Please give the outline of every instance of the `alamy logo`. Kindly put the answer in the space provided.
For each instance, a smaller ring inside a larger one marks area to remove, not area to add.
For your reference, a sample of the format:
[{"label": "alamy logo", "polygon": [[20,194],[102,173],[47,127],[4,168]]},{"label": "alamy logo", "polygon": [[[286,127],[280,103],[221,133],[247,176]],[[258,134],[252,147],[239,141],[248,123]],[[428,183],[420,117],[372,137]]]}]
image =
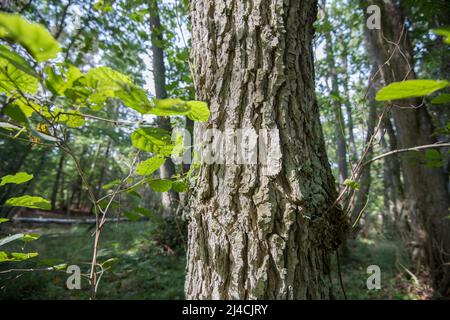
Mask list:
[{"label": "alamy logo", "polygon": [[[380,30],[381,28],[381,10],[380,6],[376,5],[372,5],[368,6],[366,11],[370,16],[367,18],[366,25],[369,30],[373,30],[375,29]],[[387,4],[389,3],[389,0],[384,0],[384,3]]]},{"label": "alamy logo", "polygon": [[380,30],[381,28],[381,10],[379,6],[377,5],[370,5],[367,9],[367,13],[370,14],[370,15],[367,20],[366,24],[368,29],[371,30],[375,29]]},{"label": "alamy logo", "polygon": [[[191,135],[187,130],[181,129],[175,129],[172,135],[172,139],[176,144],[180,138],[184,145],[185,151],[181,156],[177,154],[180,151],[174,147],[172,154],[172,159],[175,164],[187,163],[191,163],[231,165],[260,165],[262,175],[272,176],[278,174],[281,170],[281,151],[280,134],[278,129],[262,129],[256,130],[252,128],[230,129],[226,129],[221,130],[210,128],[198,135],[202,137],[202,143],[193,145]],[[194,153],[194,159],[190,154]]]},{"label": "alamy logo", "polygon": [[66,287],[70,290],[72,290],[77,289],[77,290],[81,289],[81,270],[79,266],[75,265],[71,265],[67,267],[66,273],[71,274],[67,279],[66,282]]},{"label": "alamy logo", "polygon": [[367,274],[371,274],[368,278],[366,283],[369,290],[380,290],[381,288],[381,270],[379,266],[377,265],[371,265],[367,267]]}]

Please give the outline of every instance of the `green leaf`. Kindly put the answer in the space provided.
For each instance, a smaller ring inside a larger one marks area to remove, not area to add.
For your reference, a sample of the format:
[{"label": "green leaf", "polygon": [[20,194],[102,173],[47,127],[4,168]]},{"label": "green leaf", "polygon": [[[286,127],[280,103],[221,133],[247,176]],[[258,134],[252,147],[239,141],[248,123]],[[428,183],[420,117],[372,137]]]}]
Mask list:
[{"label": "green leaf", "polygon": [[72,92],[69,92],[69,97],[75,93],[80,93],[83,95],[88,94],[88,102],[98,105],[102,104],[109,98],[115,98],[117,92],[120,92],[127,85],[133,85],[129,77],[108,67],[102,66],[90,70],[84,75],[74,81],[72,88]]},{"label": "green leaf", "polygon": [[38,82],[37,78],[25,72],[18,68],[15,64],[11,63],[9,59],[5,59],[0,56],[0,93],[4,92],[11,96],[12,96],[16,93],[20,93],[20,92],[33,94],[37,92],[38,88]]},{"label": "green leaf", "polygon": [[167,98],[169,99],[153,99],[153,104],[154,104],[149,113],[160,116],[166,116],[187,115],[190,111],[190,107],[186,105],[183,100],[179,99]]},{"label": "green leaf", "polygon": [[450,85],[449,81],[437,80],[407,80],[409,81],[398,82],[394,82],[383,88],[377,93],[376,98],[377,101],[382,101],[403,99],[410,98],[425,96],[429,95],[436,91],[444,88]]},{"label": "green leaf", "polygon": [[85,124],[85,120],[83,116],[81,116],[81,112],[77,111],[72,111],[74,112],[68,112],[71,114],[66,114],[67,120],[65,121],[67,126],[71,128],[75,128],[83,126]]},{"label": "green leaf", "polygon": [[18,253],[14,252],[12,253],[8,253],[4,251],[0,251],[0,262],[11,262],[22,261],[30,259],[34,257],[38,256],[38,254],[37,252],[25,253]]},{"label": "green leaf", "polygon": [[185,182],[181,181],[174,181],[172,185],[172,189],[176,192],[182,193],[180,192],[186,192],[188,190],[189,186]]},{"label": "green leaf", "polygon": [[20,99],[15,100],[13,105],[16,106],[22,111],[26,118],[32,117],[31,116],[35,110],[41,111],[43,108],[39,105],[35,103],[32,101],[26,101],[22,98],[18,98]]},{"label": "green leaf", "polygon": [[39,239],[40,237],[40,235],[38,234],[34,234],[35,233],[31,234],[27,234],[23,235],[23,237],[19,240],[26,242],[34,241]]},{"label": "green leaf", "polygon": [[10,221],[9,219],[5,218],[0,218],[0,223],[4,223]]},{"label": "green leaf", "polygon": [[441,154],[438,150],[434,149],[430,149],[425,152],[425,157],[430,160],[440,160],[442,159],[442,155]]},{"label": "green leaf", "polygon": [[73,98],[75,101],[79,98],[86,99],[89,93],[88,89],[76,87],[72,87],[77,79],[83,76],[82,72],[79,69],[72,65],[69,65],[68,69],[65,74],[65,80],[63,84],[58,81],[58,84],[55,85],[56,94],[60,95],[64,95],[69,98]]},{"label": "green leaf", "polygon": [[207,104],[205,102],[197,101],[190,101],[184,102],[183,100],[176,98],[177,99],[170,98],[168,99],[153,99],[154,106],[151,109],[149,113],[160,116],[170,116],[185,115],[189,118],[194,121],[200,122],[204,122],[208,121],[210,114]]},{"label": "green leaf", "polygon": [[62,264],[55,265],[51,267],[53,270],[58,271],[66,270],[68,265],[66,263],[62,263]]},{"label": "green leaf", "polygon": [[158,169],[164,164],[165,160],[165,158],[161,156],[157,156],[152,158],[151,158],[144,161],[138,164],[136,172],[138,174],[143,176],[150,175]]},{"label": "green leaf", "polygon": [[16,240],[20,240],[26,242],[32,241],[36,240],[40,238],[40,235],[36,234],[25,234],[19,233],[21,234],[16,234],[0,239],[0,247],[8,243]]},{"label": "green leaf", "polygon": [[138,129],[131,135],[132,145],[137,148],[144,151],[151,152],[155,154],[164,155],[166,156],[170,154],[174,146],[171,143],[171,137],[169,132],[165,130],[157,128],[149,127],[143,127]]},{"label": "green leaf", "polygon": [[13,120],[24,125],[28,124],[27,116],[25,114],[19,106],[9,104],[11,105],[8,105],[3,109],[5,114]]},{"label": "green leaf", "polygon": [[350,179],[347,179],[342,183],[346,186],[350,187],[352,189],[359,190],[359,183],[355,181]]},{"label": "green leaf", "polygon": [[450,103],[450,94],[440,94],[440,95],[432,99],[431,102],[433,104],[443,104]]},{"label": "green leaf", "polygon": [[63,76],[56,73],[53,67],[49,66],[48,65],[45,69],[45,74],[46,72],[47,77],[45,81],[46,85],[50,90],[53,94],[61,96],[64,94],[64,88],[66,84],[64,79]]},{"label": "green leaf", "polygon": [[103,269],[107,269],[111,267],[116,264],[119,260],[118,258],[111,258],[107,260],[100,264],[101,265]]},{"label": "green leaf", "polygon": [[34,70],[25,59],[13,51],[8,47],[0,44],[0,58],[6,60],[19,70],[33,77],[36,77],[36,74]]},{"label": "green leaf", "polygon": [[0,186],[3,186],[10,183],[17,184],[21,184],[31,180],[32,178],[33,180],[33,175],[25,172],[20,172],[13,175],[8,175],[1,178]]},{"label": "green leaf", "polygon": [[126,191],[128,195],[129,195],[135,198],[140,200],[141,198],[142,200],[142,196],[139,193],[134,190],[129,190],[127,191]]},{"label": "green leaf", "polygon": [[40,62],[55,58],[58,52],[60,52],[60,47],[58,43],[46,29],[40,24],[28,22],[27,20],[16,14],[0,13],[0,37],[9,39],[19,43],[39,62]]},{"label": "green leaf", "polygon": [[448,28],[442,28],[431,30],[436,34],[444,37],[444,42],[448,44],[450,44],[450,27],[446,27]]},{"label": "green leaf", "polygon": [[34,208],[35,209],[49,210],[51,209],[51,205],[49,201],[41,197],[24,195],[26,196],[14,197],[9,199],[5,202],[5,206],[20,207]]},{"label": "green leaf", "polygon": [[[101,201],[98,204],[102,209],[106,209],[109,203],[109,199],[105,199]],[[119,203],[117,201],[113,201],[109,206],[110,209],[115,209],[119,207]]]},{"label": "green leaf", "polygon": [[106,4],[104,0],[99,0],[94,3],[93,7],[96,11],[100,11],[103,13],[105,13],[113,11],[113,8],[110,1],[106,1]]},{"label": "green leaf", "polygon": [[17,131],[22,129],[21,127],[11,124],[7,122],[0,121],[0,128],[2,128],[9,131]]},{"label": "green leaf", "polygon": [[175,138],[174,147],[172,151],[172,155],[180,156],[185,152],[186,148],[184,143],[184,139],[183,135],[178,132],[175,133]]},{"label": "green leaf", "polygon": [[107,190],[111,189],[116,186],[120,184],[121,180],[119,179],[115,179],[117,180],[114,180],[103,186],[102,185],[102,189]]},{"label": "green leaf", "polygon": [[189,118],[194,121],[201,122],[207,122],[210,116],[210,112],[206,103],[201,101],[189,101],[185,103],[192,109],[188,115]]},{"label": "green leaf", "polygon": [[115,97],[121,100],[127,106],[133,109],[142,114],[148,114],[151,108],[151,104],[147,97],[146,92],[142,88],[132,85],[133,86],[128,85],[124,85],[122,89],[115,91]]},{"label": "green leaf", "polygon": [[443,160],[441,153],[438,150],[434,149],[428,149],[430,150],[426,150],[425,155],[426,161],[427,159],[425,166],[428,168],[437,168],[442,167],[444,163]]},{"label": "green leaf", "polygon": [[150,188],[157,192],[165,192],[169,191],[172,187],[172,181],[163,179],[154,179],[156,180],[151,180],[147,181],[148,184]]},{"label": "green leaf", "polygon": [[16,234],[0,239],[0,247],[5,245],[6,244],[19,239],[23,238],[24,234]]}]

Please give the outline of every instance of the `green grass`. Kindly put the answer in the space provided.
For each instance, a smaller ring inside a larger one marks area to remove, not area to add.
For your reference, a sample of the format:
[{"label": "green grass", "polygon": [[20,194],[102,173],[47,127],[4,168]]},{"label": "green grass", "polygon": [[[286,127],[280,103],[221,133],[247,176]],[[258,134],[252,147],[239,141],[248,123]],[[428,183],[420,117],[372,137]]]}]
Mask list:
[{"label": "green grass", "polygon": [[[158,234],[155,226],[149,222],[128,222],[107,224],[102,234],[98,259],[100,263],[111,258],[118,258],[117,262],[103,275],[98,290],[97,299],[183,299],[185,255],[182,249],[167,250],[167,246],[156,241]],[[92,242],[91,231],[88,225],[83,225],[66,228],[53,226],[31,231],[42,234],[41,238],[25,245],[19,242],[7,247],[7,251],[12,251],[39,252],[39,257],[32,260],[39,261],[53,259],[57,259],[54,264],[60,263],[75,264],[80,266],[83,274],[88,272],[92,251]],[[11,273],[0,275],[0,299],[89,299],[89,285],[87,280],[82,279],[82,290],[67,290],[66,285],[66,280],[69,275],[63,272],[54,272],[37,271],[33,272]],[[0,270],[6,270],[12,268],[24,268],[36,266],[33,262],[17,262],[0,265]]]},{"label": "green grass", "polygon": [[[183,299],[184,274],[185,270],[185,253],[181,245],[172,243],[174,236],[173,230],[168,233],[171,237],[167,236],[167,230],[149,222],[128,222],[107,224],[100,240],[99,263],[111,258],[117,258],[118,262],[102,276],[98,291],[97,299]],[[348,299],[420,299],[427,298],[427,286],[422,277],[410,274],[416,272],[405,247],[398,241],[374,233],[367,238],[350,241],[348,255],[342,258],[342,275]],[[25,230],[23,228],[14,230],[12,225],[8,227],[7,233],[26,232],[36,232],[42,234],[42,238],[24,245],[19,241],[7,245],[6,250],[10,251],[39,252],[39,257],[32,259],[38,261],[50,259],[58,259],[54,264],[63,263],[80,265],[83,273],[88,273],[92,250],[92,232],[87,225],[64,227],[53,225],[47,225],[37,229]],[[0,299],[89,299],[89,285],[86,279],[82,281],[82,290],[68,290],[65,285],[68,275],[64,272],[39,272],[11,273],[0,275]],[[366,284],[368,276],[366,268],[370,265],[378,265],[381,270],[381,290],[368,290]],[[332,273],[335,297],[339,299],[343,297],[338,281],[336,260],[334,255]],[[15,268],[32,267],[36,264],[31,262],[25,263],[16,263],[0,264],[0,271]]]},{"label": "green grass", "polygon": [[[379,235],[368,239],[359,239],[352,241],[348,244],[348,253],[346,257],[341,257],[341,270],[344,286],[348,299],[353,299],[364,300],[368,299],[395,300],[411,300],[428,298],[429,289],[425,278],[412,276],[413,264],[404,245],[397,240],[387,239],[383,236]],[[381,272],[381,289],[368,290],[366,283],[369,275],[366,268],[371,265],[379,265]],[[343,295],[338,280],[336,260],[334,256],[333,263],[333,281],[337,298],[343,299]]]}]

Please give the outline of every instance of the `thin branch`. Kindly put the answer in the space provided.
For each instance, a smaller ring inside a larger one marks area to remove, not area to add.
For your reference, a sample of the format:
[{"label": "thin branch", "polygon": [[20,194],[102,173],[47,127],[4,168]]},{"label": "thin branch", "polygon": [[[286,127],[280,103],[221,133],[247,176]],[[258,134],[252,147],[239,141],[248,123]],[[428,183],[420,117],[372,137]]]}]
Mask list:
[{"label": "thin branch", "polygon": [[98,214],[96,214],[96,225],[93,250],[92,257],[90,277],[91,293],[91,300],[95,299],[98,286],[100,280],[103,273],[102,272],[97,280],[96,265],[97,267],[97,257],[100,238],[101,232],[103,227],[106,222],[106,216],[109,209],[115,197],[121,189],[123,184],[132,176],[134,167],[138,159],[140,152],[138,151],[132,161],[128,175],[124,178],[120,182],[104,210],[99,207],[98,201],[95,201],[95,196],[93,204],[96,208],[98,207],[102,214],[101,220]]},{"label": "thin branch", "polygon": [[37,142],[31,141],[27,139],[17,137],[13,137],[9,135],[1,133],[0,132],[0,136],[6,138],[13,140],[17,140],[22,142],[26,142],[37,145],[54,148],[59,146],[56,145],[48,144]]},{"label": "thin branch", "polygon": [[363,167],[373,162],[386,157],[397,154],[402,153],[414,151],[420,151],[422,150],[435,148],[450,147],[450,143],[435,143],[433,144],[425,145],[408,148],[393,150],[377,156],[363,163]]},{"label": "thin branch", "polygon": [[131,121],[117,120],[113,120],[96,116],[86,114],[65,112],[58,112],[56,116],[54,117],[58,117],[60,115],[65,115],[74,116],[96,120],[110,123],[114,125],[142,125],[149,124],[148,122],[140,120],[138,121]]}]

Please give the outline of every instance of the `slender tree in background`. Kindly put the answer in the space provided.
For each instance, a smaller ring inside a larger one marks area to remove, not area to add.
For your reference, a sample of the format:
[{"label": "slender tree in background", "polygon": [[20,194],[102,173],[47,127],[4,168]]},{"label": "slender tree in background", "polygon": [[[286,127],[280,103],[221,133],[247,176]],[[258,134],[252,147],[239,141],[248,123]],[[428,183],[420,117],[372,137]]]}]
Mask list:
[{"label": "slender tree in background", "polygon": [[[384,175],[383,179],[384,189],[384,200],[386,211],[392,215],[394,225],[404,241],[410,241],[411,235],[411,217],[405,209],[405,197],[404,186],[402,180],[402,172],[401,163],[398,155],[393,155],[384,159]],[[383,126],[384,134],[382,138],[382,147],[384,152],[388,152],[399,149],[397,141],[397,135],[395,131],[390,118],[385,118],[383,121]]]},{"label": "slender tree in background", "polygon": [[[155,94],[156,98],[161,99],[167,98],[166,83],[166,73],[164,61],[163,36],[163,32],[161,24],[158,4],[158,0],[150,0],[149,9],[150,15],[151,37],[153,61],[153,76],[155,88]],[[167,217],[171,216],[179,202],[179,198],[178,194],[172,190],[171,191],[162,193],[162,202],[164,209],[164,216]],[[164,164],[160,168],[160,173],[161,179],[170,179],[175,173],[175,166],[171,159],[167,158]],[[162,129],[170,131],[172,128],[169,117],[158,117],[158,126]]]},{"label": "slender tree in background", "polygon": [[[408,208],[417,228],[416,235],[420,243],[423,247],[425,259],[431,270],[435,289],[443,296],[450,296],[450,220],[448,219],[449,197],[446,184],[446,180],[442,168],[428,168],[408,157],[402,157],[402,164]],[[390,0],[366,0],[362,2],[365,14],[368,5],[378,5],[381,9],[381,30],[374,29],[367,32],[371,44],[374,48],[375,58],[380,69],[385,85],[397,81],[415,79],[413,56],[411,45],[407,36],[404,18],[395,3]],[[434,130],[429,113],[420,99],[405,100],[395,101],[392,111],[400,149],[433,143],[437,140],[432,135]]]},{"label": "slender tree in background", "polygon": [[[335,133],[337,149],[336,149],[339,172],[339,182],[341,186],[348,177],[347,147],[345,132],[345,123],[342,110],[341,95],[340,97],[338,73],[333,47],[333,40],[331,32],[325,32],[325,37],[326,57],[328,68],[328,77],[331,82],[331,90],[330,90],[335,121]],[[325,23],[329,24],[327,9],[324,2],[324,17]]]},{"label": "slender tree in background", "polygon": [[327,159],[314,90],[314,73],[312,52],[313,24],[316,17],[316,1],[281,1],[261,0],[258,6],[252,6],[244,1],[193,0],[191,4],[194,79],[198,99],[209,103],[211,114],[207,128],[235,130],[241,128],[279,130],[281,172],[272,176],[263,175],[260,165],[205,164],[201,166],[189,222],[188,264],[185,289],[188,299],[325,299],[331,297],[330,267],[329,254],[336,249],[341,235],[339,230],[343,225],[341,212],[333,204],[336,197],[334,182]]},{"label": "slender tree in background", "polygon": [[[374,146],[371,142],[375,133],[375,129],[377,121],[377,110],[379,106],[375,99],[376,93],[381,87],[381,80],[378,71],[378,67],[374,58],[375,53],[369,53],[369,66],[371,69],[364,98],[368,101],[366,105],[368,109],[366,113],[367,115],[365,125],[366,131],[364,141],[364,146],[367,147],[367,152],[365,155],[366,159],[371,159],[374,152]],[[362,215],[369,201],[369,194],[372,181],[371,167],[372,167],[370,162],[362,168],[359,180],[359,189],[357,193],[355,201],[352,205],[352,211],[351,215],[354,221],[355,219]],[[368,40],[365,36],[364,48],[369,52],[373,49]]]},{"label": "slender tree in background", "polygon": [[65,154],[64,152],[60,152],[60,156],[58,164],[58,166],[55,178],[53,185],[51,196],[51,204],[52,210],[57,210],[56,205],[58,194],[59,189],[60,187],[60,183],[63,178],[63,171],[65,158]]},{"label": "slender tree in background", "polygon": [[346,41],[344,39],[340,39],[343,45],[343,48],[341,54],[342,65],[343,83],[343,92],[344,96],[343,98],[346,112],[346,116],[347,120],[346,122],[348,131],[349,149],[350,153],[349,156],[350,164],[358,159],[357,145],[356,144],[353,115],[354,110],[350,99],[349,76],[349,72],[348,68],[349,64],[348,60],[349,50],[347,47]]}]

